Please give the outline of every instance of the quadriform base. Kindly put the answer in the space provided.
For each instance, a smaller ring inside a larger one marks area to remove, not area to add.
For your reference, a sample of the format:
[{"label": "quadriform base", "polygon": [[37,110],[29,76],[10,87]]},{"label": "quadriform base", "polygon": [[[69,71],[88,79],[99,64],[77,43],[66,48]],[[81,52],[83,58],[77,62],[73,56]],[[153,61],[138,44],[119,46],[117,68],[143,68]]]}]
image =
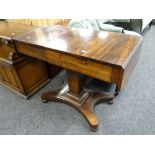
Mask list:
[{"label": "quadriform base", "polygon": [[[94,112],[94,108],[96,104],[102,103],[105,102],[112,103],[113,100],[115,96],[114,93],[99,92],[95,91],[91,91],[83,89],[80,88],[81,82],[78,81],[81,81],[81,75],[75,72],[71,71],[68,70],[67,73],[68,81],[68,85],[64,86],[64,88],[60,90],[49,92],[46,93],[42,95],[42,101],[45,103],[52,101],[61,102],[67,104],[71,106],[80,112],[84,117],[87,121],[92,131],[96,131],[98,128],[99,123],[96,116]],[[70,86],[73,85],[70,83],[75,82],[76,79],[76,84],[79,86],[74,88]],[[82,91],[77,91],[77,90],[81,90]],[[71,77],[73,78],[70,78]]]}]

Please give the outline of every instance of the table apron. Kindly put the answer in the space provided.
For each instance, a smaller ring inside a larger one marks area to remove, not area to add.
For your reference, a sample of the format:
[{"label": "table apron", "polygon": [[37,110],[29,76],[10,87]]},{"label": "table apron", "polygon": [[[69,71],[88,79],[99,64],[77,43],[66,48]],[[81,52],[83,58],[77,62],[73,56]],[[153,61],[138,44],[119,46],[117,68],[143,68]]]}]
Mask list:
[{"label": "table apron", "polygon": [[91,61],[92,60],[87,60],[83,58],[72,56],[69,55],[64,53],[59,53],[53,50],[44,49],[37,47],[32,46],[30,45],[26,45],[22,43],[18,43],[17,41],[16,45],[17,51],[20,53],[40,59],[47,62],[61,67],[67,69],[89,76],[103,81],[111,83],[115,83],[118,84],[119,82],[119,69],[116,69],[111,66],[106,65]]}]

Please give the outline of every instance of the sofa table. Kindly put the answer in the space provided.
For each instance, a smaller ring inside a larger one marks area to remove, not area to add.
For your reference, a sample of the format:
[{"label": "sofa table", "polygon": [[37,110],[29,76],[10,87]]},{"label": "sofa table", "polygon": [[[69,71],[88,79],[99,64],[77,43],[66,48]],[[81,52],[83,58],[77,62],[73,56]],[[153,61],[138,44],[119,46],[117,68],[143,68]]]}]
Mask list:
[{"label": "sofa table", "polygon": [[39,28],[20,36],[13,38],[14,42],[17,49],[20,53],[37,58],[52,64],[65,68],[67,71],[67,84],[63,89],[59,90],[48,92],[42,95],[42,102],[55,101],[62,102],[67,104],[73,107],[79,111],[85,118],[89,124],[92,130],[96,130],[99,124],[96,116],[93,111],[94,106],[99,103],[112,101],[116,95],[114,93],[110,93],[94,91],[83,89],[83,83],[85,75],[104,81],[111,83],[115,83],[117,86],[116,93],[122,90],[136,65],[138,61],[139,56],[143,38],[139,35],[133,35],[117,33],[109,32],[86,30],[80,29],[72,30],[67,27],[55,25],[44,28]]}]

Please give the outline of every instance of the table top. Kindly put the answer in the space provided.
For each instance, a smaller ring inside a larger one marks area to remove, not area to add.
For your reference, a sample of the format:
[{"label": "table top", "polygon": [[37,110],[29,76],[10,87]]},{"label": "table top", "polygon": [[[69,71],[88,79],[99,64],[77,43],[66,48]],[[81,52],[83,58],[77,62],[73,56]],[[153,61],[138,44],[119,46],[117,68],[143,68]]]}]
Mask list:
[{"label": "table top", "polygon": [[100,63],[105,63],[110,65],[114,65],[118,67],[122,67],[124,68],[130,58],[136,50],[137,47],[142,43],[143,37],[140,35],[134,35],[118,33],[101,31],[94,31],[86,29],[75,29],[73,30],[67,27],[58,25],[52,25],[54,26],[50,26],[42,28],[38,28],[32,31],[22,35],[15,37],[14,38],[15,41],[35,46],[40,46],[38,47],[53,50],[57,52],[64,53],[78,57],[80,57],[96,61]]},{"label": "table top", "polygon": [[11,22],[8,22],[4,20],[5,21],[0,21],[0,37],[4,38],[11,39],[14,37],[24,33],[28,32],[33,29],[36,27],[34,27],[22,24],[15,23]]}]

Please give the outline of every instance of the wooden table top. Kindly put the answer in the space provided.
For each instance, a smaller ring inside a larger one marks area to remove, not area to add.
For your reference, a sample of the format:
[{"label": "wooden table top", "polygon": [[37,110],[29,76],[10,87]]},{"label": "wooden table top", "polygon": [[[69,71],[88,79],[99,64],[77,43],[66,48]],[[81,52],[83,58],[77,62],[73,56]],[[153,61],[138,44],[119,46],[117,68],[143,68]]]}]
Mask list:
[{"label": "wooden table top", "polygon": [[0,21],[0,37],[1,37],[5,38],[10,39],[14,37],[27,32],[35,28],[35,27],[30,26],[22,24],[8,22],[6,21]]},{"label": "wooden table top", "polygon": [[32,31],[14,38],[15,41],[22,42],[30,45],[37,46],[47,49],[51,49],[57,52],[62,52],[66,54],[72,55],[99,62],[105,64],[114,65],[118,67],[125,68],[126,65],[128,61],[132,55],[136,50],[136,49],[141,43],[143,39],[143,37],[139,35],[132,35],[119,33],[100,31],[95,31],[84,29],[76,29],[72,30],[67,27],[58,25],[55,25],[51,26],[42,28],[38,28]]}]

